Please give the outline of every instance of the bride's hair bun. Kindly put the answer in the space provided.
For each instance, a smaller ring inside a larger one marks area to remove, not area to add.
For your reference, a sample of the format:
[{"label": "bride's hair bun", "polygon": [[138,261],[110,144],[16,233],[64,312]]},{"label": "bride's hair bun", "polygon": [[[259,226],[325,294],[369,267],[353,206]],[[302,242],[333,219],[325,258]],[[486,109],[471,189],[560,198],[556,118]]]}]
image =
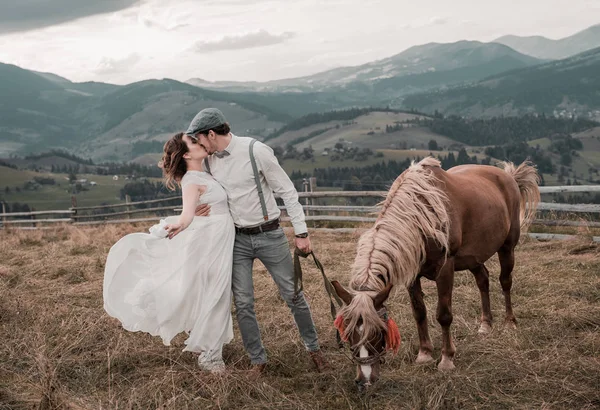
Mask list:
[{"label": "bride's hair bun", "polygon": [[187,171],[187,165],[185,160],[183,157],[188,151],[187,146],[183,140],[183,133],[178,133],[166,142],[163,148],[163,158],[159,161],[158,166],[163,169],[163,174],[167,188],[174,191]]}]

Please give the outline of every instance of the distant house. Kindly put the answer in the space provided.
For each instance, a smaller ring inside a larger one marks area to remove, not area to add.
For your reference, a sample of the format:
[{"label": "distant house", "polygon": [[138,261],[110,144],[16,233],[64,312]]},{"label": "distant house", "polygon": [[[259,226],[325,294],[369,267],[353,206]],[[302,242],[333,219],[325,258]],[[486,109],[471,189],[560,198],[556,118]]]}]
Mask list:
[{"label": "distant house", "polygon": [[324,156],[328,156],[329,154],[328,150],[326,148],[322,153],[321,155]]},{"label": "distant house", "polygon": [[90,184],[90,186],[95,186],[98,184],[94,181],[91,181]]}]

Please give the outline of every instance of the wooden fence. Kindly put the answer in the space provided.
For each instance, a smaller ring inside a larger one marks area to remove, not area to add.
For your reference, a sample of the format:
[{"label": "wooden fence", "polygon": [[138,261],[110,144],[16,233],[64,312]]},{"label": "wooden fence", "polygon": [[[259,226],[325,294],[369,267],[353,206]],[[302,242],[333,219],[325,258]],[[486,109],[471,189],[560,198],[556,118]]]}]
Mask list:
[{"label": "wooden fence", "polygon": [[[166,216],[174,215],[181,210],[181,196],[174,196],[154,200],[131,202],[128,197],[125,203],[107,205],[80,207],[73,207],[67,210],[59,210],[6,213],[3,205],[0,222],[1,226],[25,229],[41,229],[57,223],[65,223],[75,225],[90,225],[157,221]],[[338,198],[358,202],[366,200],[375,203],[382,199],[388,193],[385,191],[316,191],[312,192],[299,192],[299,196],[305,210],[307,221],[345,223],[345,225],[361,223],[373,223],[379,208],[375,205],[323,205],[316,202],[324,200],[331,202],[331,198]],[[567,204],[543,202],[538,205],[538,218],[534,223],[538,225],[600,228],[599,218],[590,216],[600,214],[600,204]],[[600,185],[578,186],[540,186],[541,194],[566,193],[600,192]],[[564,218],[564,215],[583,215],[588,217]],[[284,212],[282,220],[289,221]],[[281,206],[282,211],[286,208]]]}]

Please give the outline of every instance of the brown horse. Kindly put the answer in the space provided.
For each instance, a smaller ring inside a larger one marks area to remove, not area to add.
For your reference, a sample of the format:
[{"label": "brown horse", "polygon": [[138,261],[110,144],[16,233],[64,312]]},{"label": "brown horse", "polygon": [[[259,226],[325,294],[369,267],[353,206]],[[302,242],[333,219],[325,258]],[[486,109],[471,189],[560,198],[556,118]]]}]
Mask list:
[{"label": "brown horse", "polygon": [[454,368],[453,360],[455,348],[450,331],[452,320],[452,291],[455,271],[470,270],[474,276],[481,295],[482,316],[479,333],[491,332],[492,318],[489,297],[489,274],[484,263],[497,252],[501,266],[500,279],[506,303],[506,322],[513,326],[517,325],[511,305],[512,272],[514,265],[514,249],[519,240],[521,229],[530,225],[540,198],[538,187],[539,177],[534,167],[526,162],[517,167],[510,163],[504,163],[504,170],[493,166],[463,165],[444,171],[436,159],[428,157],[403,172],[390,188],[374,226],[364,233],[359,240],[348,291],[337,281],[332,282],[338,294],[345,304],[335,322],[337,328],[352,347],[354,359],[358,365],[356,383],[361,391],[379,378],[381,357],[387,348],[397,350],[400,337],[395,323],[388,318],[385,303],[393,285],[401,284],[407,287],[417,325],[420,345],[416,363],[432,362],[433,347],[428,332],[427,317],[420,280],[422,276],[436,282],[438,296],[437,319],[442,329],[442,356],[438,370],[450,370]]}]

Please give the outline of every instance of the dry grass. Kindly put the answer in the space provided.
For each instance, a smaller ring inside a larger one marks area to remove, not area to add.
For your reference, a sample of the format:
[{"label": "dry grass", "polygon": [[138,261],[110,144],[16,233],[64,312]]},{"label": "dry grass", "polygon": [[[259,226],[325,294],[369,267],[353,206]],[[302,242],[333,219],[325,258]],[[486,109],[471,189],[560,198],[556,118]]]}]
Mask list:
[{"label": "dry grass", "polygon": [[[243,378],[248,363],[236,328],[236,338],[225,350],[225,358],[230,370],[222,377],[205,374],[197,369],[194,355],[181,352],[183,337],[178,338],[171,348],[163,346],[158,338],[122,330],[117,322],[103,313],[101,292],[104,260],[110,246],[125,233],[146,230],[143,226],[111,226],[86,229],[65,226],[52,231],[0,231],[0,409],[130,409],[319,409],[366,408],[383,409],[494,408],[592,409],[600,407],[600,248],[584,240],[543,243],[528,240],[518,248],[513,297],[514,307],[520,325],[516,331],[503,328],[503,300],[497,279],[499,269],[496,258],[490,261],[492,306],[496,321],[493,333],[486,337],[478,336],[479,294],[470,272],[458,273],[455,280],[453,332],[457,348],[456,371],[448,375],[437,372],[434,365],[419,367],[413,364],[417,349],[417,337],[406,291],[397,291],[389,308],[400,328],[404,342],[398,355],[386,363],[380,383],[366,396],[358,396],[353,381],[353,367],[344,352],[338,351],[321,278],[316,269],[305,262],[305,286],[326,354],[337,370],[329,374],[315,374],[299,340],[292,318],[262,266],[255,271],[258,316],[270,360],[264,379],[253,383]],[[314,233],[315,248],[329,275],[347,283],[357,239],[353,234]],[[440,330],[434,319],[436,287],[424,281],[432,338],[439,356]]]}]

